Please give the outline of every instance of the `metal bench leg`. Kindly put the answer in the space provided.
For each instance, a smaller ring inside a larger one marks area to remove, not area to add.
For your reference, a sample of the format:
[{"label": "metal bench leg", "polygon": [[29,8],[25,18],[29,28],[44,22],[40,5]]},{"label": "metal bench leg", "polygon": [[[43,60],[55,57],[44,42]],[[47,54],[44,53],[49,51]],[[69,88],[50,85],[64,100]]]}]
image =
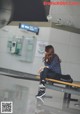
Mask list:
[{"label": "metal bench leg", "polygon": [[[63,108],[69,108],[69,106],[71,98],[71,94],[69,93],[64,93],[63,104]],[[68,88],[72,88],[70,86],[66,86]]]},{"label": "metal bench leg", "polygon": [[71,100],[71,94],[65,93],[64,92],[63,104],[63,108],[69,108],[70,98]]}]

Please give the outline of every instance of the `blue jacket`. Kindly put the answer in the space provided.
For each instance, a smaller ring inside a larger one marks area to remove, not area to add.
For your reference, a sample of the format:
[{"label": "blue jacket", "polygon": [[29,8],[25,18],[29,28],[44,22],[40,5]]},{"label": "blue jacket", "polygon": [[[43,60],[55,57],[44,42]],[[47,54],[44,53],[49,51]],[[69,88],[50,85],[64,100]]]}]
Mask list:
[{"label": "blue jacket", "polygon": [[50,67],[48,68],[55,72],[61,74],[61,67],[59,59],[57,55],[55,55],[55,56],[50,63],[45,62],[45,64],[44,62],[45,66],[46,66]]}]

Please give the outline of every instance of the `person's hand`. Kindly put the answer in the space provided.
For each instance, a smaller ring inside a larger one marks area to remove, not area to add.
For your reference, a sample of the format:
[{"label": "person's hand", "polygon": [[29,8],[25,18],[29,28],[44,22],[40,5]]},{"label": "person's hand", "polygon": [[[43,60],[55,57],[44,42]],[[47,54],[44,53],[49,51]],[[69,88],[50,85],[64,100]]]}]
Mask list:
[{"label": "person's hand", "polygon": [[50,68],[47,66],[43,67],[46,68]]},{"label": "person's hand", "polygon": [[41,67],[38,71],[38,73],[42,72],[44,69],[45,68],[50,68],[47,66],[43,66],[45,67]]},{"label": "person's hand", "polygon": [[38,71],[38,73],[42,72],[44,68],[45,67],[41,67]]}]

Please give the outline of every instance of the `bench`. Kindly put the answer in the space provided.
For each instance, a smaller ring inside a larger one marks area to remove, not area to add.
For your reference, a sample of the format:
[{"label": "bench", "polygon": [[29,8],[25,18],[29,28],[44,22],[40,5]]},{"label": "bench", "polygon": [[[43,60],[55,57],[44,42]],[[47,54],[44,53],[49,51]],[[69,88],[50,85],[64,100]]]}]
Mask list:
[{"label": "bench", "polygon": [[[52,89],[57,91],[64,92],[63,105],[64,109],[66,106],[68,109],[70,101],[78,101],[78,99],[73,99],[71,98],[71,94],[77,95],[80,96],[80,82],[72,82],[74,83],[65,82],[58,80],[46,78],[46,85],[45,83],[46,88]],[[40,79],[40,76],[36,76],[37,79]],[[65,86],[62,86],[63,85]]]}]

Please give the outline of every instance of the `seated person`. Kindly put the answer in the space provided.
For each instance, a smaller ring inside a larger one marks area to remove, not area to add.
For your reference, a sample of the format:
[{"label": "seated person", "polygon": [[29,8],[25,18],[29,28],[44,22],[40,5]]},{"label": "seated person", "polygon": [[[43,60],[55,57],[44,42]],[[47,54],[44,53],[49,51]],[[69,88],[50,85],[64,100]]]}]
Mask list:
[{"label": "seated person", "polygon": [[63,75],[61,72],[61,66],[60,65],[61,61],[58,56],[58,55],[54,53],[54,47],[51,45],[49,45],[45,47],[45,57],[43,57],[43,61],[45,66],[42,68],[41,67],[39,71],[40,75],[40,82],[38,94],[36,96],[37,98],[41,98],[41,97],[45,96],[45,86],[46,80],[45,79],[47,78],[59,80],[66,82],[68,82],[72,83],[73,81],[73,80],[70,75]]}]

